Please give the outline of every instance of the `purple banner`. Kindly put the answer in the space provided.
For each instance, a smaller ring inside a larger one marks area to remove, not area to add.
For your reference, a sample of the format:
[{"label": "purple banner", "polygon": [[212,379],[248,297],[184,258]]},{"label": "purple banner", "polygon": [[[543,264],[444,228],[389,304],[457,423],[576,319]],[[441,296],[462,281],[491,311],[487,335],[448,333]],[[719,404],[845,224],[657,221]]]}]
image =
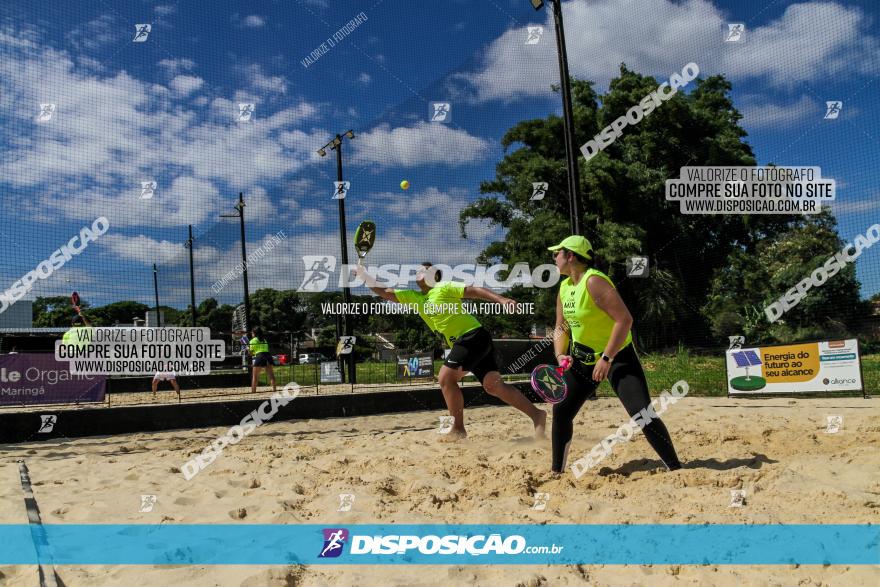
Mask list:
[{"label": "purple banner", "polygon": [[69,362],[57,362],[52,353],[22,353],[14,354],[0,355],[0,406],[43,404],[63,404],[79,402],[102,402],[105,398],[107,376],[100,375],[74,375],[70,373]]}]

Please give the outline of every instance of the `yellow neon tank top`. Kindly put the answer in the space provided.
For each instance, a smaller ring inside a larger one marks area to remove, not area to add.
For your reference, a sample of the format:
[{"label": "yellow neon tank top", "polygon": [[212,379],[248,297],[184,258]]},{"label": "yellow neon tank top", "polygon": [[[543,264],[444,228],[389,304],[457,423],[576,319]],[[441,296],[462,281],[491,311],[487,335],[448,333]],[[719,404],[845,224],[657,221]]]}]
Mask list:
[{"label": "yellow neon tank top", "polygon": [[[586,286],[590,277],[596,275],[605,280],[614,287],[609,277],[600,271],[591,268],[586,271],[576,286],[572,283],[569,276],[561,282],[559,295],[562,305],[563,316],[570,329],[570,337],[572,342],[587,348],[579,349],[589,353],[594,353],[592,360],[579,357],[585,364],[594,364],[606,347],[615,321],[604,311],[596,305]],[[621,349],[630,344],[632,340],[632,335],[629,331]],[[578,356],[573,350],[572,355]]]}]

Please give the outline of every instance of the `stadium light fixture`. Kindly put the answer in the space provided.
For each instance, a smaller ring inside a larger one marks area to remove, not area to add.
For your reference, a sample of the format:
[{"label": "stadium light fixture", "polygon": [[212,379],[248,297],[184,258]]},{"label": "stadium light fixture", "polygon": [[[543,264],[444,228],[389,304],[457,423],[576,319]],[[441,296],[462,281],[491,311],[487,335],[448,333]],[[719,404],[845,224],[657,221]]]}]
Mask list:
[{"label": "stadium light fixture", "polygon": [[318,155],[322,157],[326,156],[326,152],[325,148],[321,147],[323,148],[318,149],[317,151]]},{"label": "stadium light fixture", "polygon": [[541,0],[531,0],[532,7],[536,10],[540,10],[543,6],[545,1]]}]

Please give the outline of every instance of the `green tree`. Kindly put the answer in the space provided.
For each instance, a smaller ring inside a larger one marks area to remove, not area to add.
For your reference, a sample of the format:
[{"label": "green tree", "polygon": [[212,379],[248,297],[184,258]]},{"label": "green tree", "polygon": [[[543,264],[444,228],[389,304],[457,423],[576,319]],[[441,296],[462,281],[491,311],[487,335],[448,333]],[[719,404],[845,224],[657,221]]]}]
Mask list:
[{"label": "green tree", "polygon": [[[753,251],[762,238],[783,231],[795,217],[778,215],[680,215],[676,204],[665,201],[665,179],[679,177],[681,166],[755,165],[755,159],[738,121],[742,118],[729,97],[731,84],[720,75],[693,81],[690,94],[680,91],[636,125],[628,126],[615,142],[589,161],[579,155],[582,201],[581,229],[595,247],[595,266],[613,279],[636,320],[635,333],[643,347],[671,346],[677,343],[715,344],[707,318],[700,310],[716,271],[728,265],[728,256],[738,250]],[[480,255],[479,262],[528,263],[533,267],[552,261],[546,248],[569,235],[567,189],[562,122],[556,115],[545,119],[522,121],[507,131],[501,142],[507,153],[497,165],[495,179],[481,183],[482,197],[463,209],[459,219],[463,237],[470,220],[481,220],[504,229],[504,238],[490,244]],[[658,80],[635,73],[621,64],[620,73],[600,99],[588,81],[572,80],[576,144],[581,145],[657,88]],[[523,293],[523,300],[536,303],[535,323],[554,324],[556,289],[531,288]],[[626,257],[641,253],[649,256],[650,278],[626,279],[625,270]],[[543,201],[530,201],[534,181],[547,181],[550,186]]]},{"label": "green tree", "polygon": [[423,325],[419,328],[406,328],[400,331],[397,336],[395,345],[400,352],[428,352],[433,353],[440,345],[440,340],[428,327]]},{"label": "green tree", "polygon": [[[70,327],[73,319],[76,315],[71,305],[70,297],[66,296],[52,296],[48,297],[37,297],[33,304],[32,313],[33,323],[34,327]],[[81,310],[88,308],[88,305],[84,300],[81,304]]]},{"label": "green tree", "polygon": [[269,288],[257,290],[251,297],[251,318],[254,326],[262,327],[267,333],[291,333],[297,338],[302,335],[306,323],[307,315],[302,306],[299,293],[292,290],[281,291]]},{"label": "green tree", "polygon": [[718,270],[713,278],[704,311],[710,321],[713,333],[720,339],[732,334],[744,334],[748,343],[781,342],[851,336],[856,330],[860,319],[869,313],[869,302],[859,300],[859,283],[856,278],[855,265],[849,264],[819,287],[814,288],[777,321],[771,324],[764,314],[764,309],[842,249],[844,243],[836,231],[836,220],[827,210],[815,217],[799,220],[787,230],[760,241],[752,251],[738,250],[729,255],[728,264]]},{"label": "green tree", "polygon": [[[87,312],[87,316],[94,326],[112,326],[117,323],[128,324],[132,324],[134,318],[144,318],[146,312],[153,308],[141,303],[132,301],[119,301],[99,307],[92,308]],[[166,321],[168,318],[168,312],[169,308],[164,307],[160,307],[165,313]],[[174,322],[168,321],[168,325]]]},{"label": "green tree", "polygon": [[[235,307],[227,304],[220,305],[215,298],[207,298],[200,303],[197,308],[197,326],[211,328],[212,336],[218,333],[229,333],[231,329],[232,317]],[[178,326],[187,326],[191,325],[191,318],[188,310],[185,312],[180,312],[174,324]]]}]

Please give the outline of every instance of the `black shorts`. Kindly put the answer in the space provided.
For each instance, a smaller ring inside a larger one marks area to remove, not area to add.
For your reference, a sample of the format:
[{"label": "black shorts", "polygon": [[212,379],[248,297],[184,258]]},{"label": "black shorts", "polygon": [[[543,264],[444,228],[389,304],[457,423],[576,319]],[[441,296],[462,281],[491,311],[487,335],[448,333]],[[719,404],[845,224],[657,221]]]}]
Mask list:
[{"label": "black shorts", "polygon": [[485,328],[480,327],[461,336],[455,341],[451,350],[444,363],[447,367],[454,369],[462,368],[466,372],[471,372],[482,383],[487,374],[493,371],[499,371],[498,365],[495,354],[495,349],[491,334]]},{"label": "black shorts", "polygon": [[254,357],[253,366],[265,367],[273,364],[273,358],[271,353],[265,352],[261,352]]}]

